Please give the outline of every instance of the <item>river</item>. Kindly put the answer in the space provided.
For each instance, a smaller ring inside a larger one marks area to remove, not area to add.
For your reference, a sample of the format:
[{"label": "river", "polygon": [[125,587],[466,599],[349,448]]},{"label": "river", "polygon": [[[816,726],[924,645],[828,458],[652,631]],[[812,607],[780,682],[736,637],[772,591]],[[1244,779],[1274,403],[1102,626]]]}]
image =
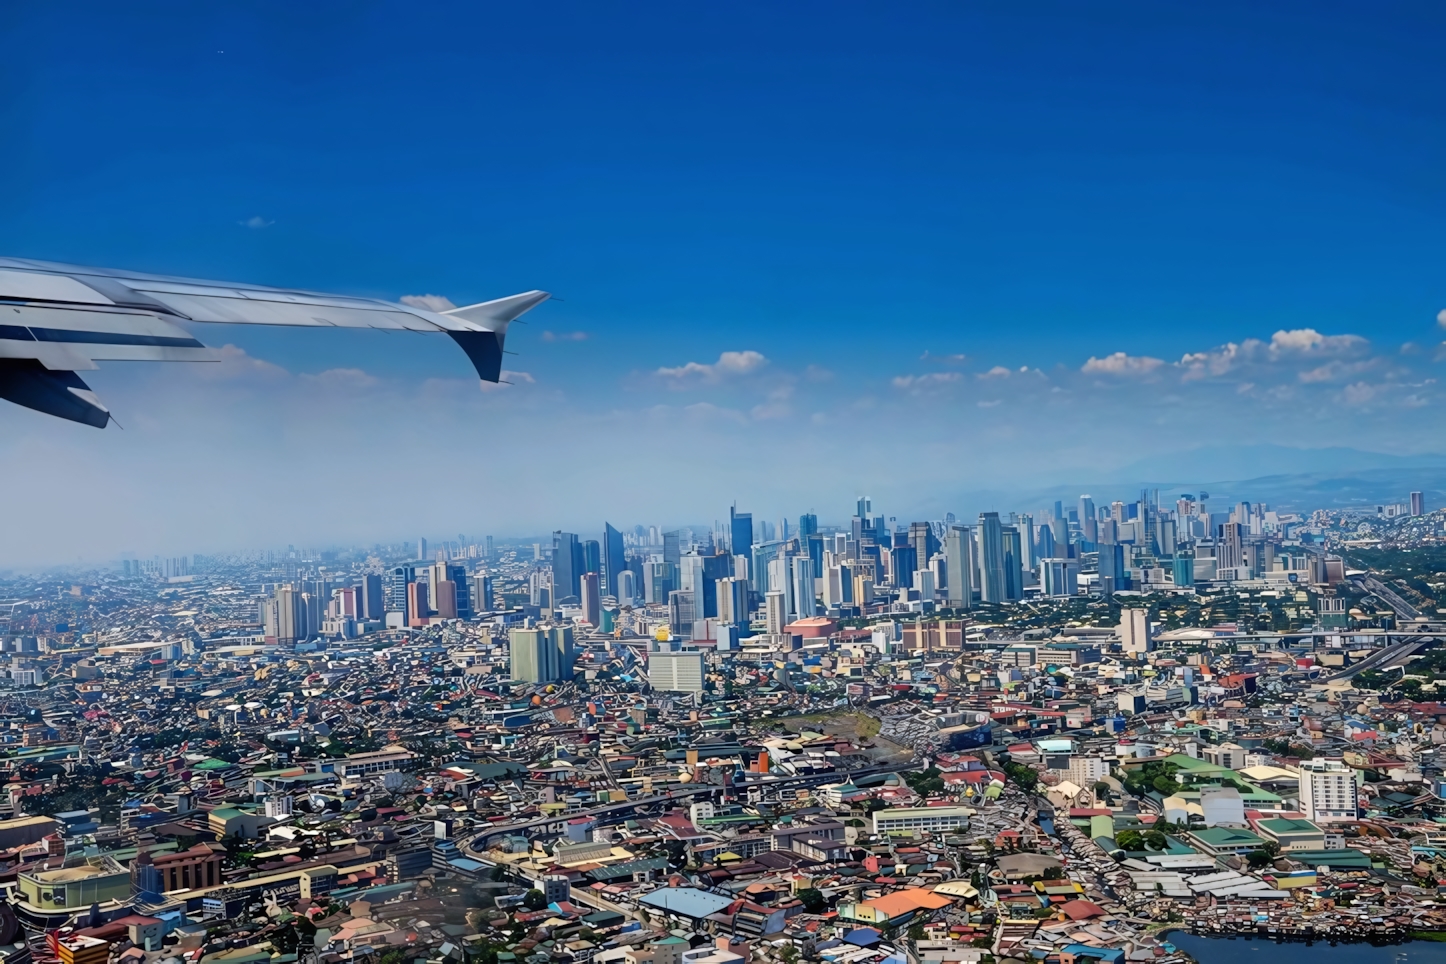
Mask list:
[{"label": "river", "polygon": [[[1268,939],[1203,937],[1176,930],[1165,938],[1202,964],[1446,964],[1446,943],[1430,941],[1413,941],[1403,944],[1376,946],[1366,943],[1357,943],[1332,945],[1325,941],[1311,943],[1295,942],[1276,943]],[[1320,960],[1323,954],[1329,957],[1328,963]]]}]

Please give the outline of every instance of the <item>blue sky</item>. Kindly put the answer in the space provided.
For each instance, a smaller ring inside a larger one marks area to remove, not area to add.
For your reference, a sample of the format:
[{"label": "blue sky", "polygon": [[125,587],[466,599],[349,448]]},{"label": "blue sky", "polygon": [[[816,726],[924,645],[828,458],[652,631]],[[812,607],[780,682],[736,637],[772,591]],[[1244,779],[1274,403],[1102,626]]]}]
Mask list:
[{"label": "blue sky", "polygon": [[[1398,454],[1438,452],[1446,194],[1446,73],[1435,45],[1446,24],[1440,5],[1221,4],[1187,9],[1156,4],[462,4],[338,3],[217,5],[145,3],[38,5],[1,10],[0,121],[5,127],[0,249],[11,255],[376,295],[442,294],[459,304],[540,286],[561,295],[512,336],[514,387],[480,393],[461,354],[439,338],[209,327],[200,337],[235,348],[208,372],[115,364],[87,377],[127,430],[99,433],[5,408],[0,439],[24,496],[67,513],[12,538],[6,561],[164,551],[466,531],[533,532],[571,524],[706,521],[735,499],[770,517],[811,507],[840,516],[864,489],[902,515],[973,510],[966,493],[1116,479],[1194,449],[1220,450],[1219,478],[1234,477],[1230,446],[1343,447]],[[429,475],[460,493],[457,503],[392,498],[399,484],[432,492]],[[75,499],[96,476],[112,480],[112,496],[75,515]]]}]

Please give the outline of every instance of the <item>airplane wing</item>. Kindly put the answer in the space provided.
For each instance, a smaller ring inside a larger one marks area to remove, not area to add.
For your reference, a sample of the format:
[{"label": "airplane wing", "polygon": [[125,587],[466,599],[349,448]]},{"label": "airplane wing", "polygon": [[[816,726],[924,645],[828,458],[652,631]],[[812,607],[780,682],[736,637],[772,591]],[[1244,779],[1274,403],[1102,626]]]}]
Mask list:
[{"label": "airplane wing", "polygon": [[61,417],[104,428],[111,416],[74,372],[93,369],[100,360],[215,361],[217,356],[178,322],[368,328],[446,333],[465,351],[483,381],[500,380],[504,340],[509,323],[551,296],[536,290],[500,299],[439,312],[382,300],[262,286],[234,284],[0,257],[0,398]]}]

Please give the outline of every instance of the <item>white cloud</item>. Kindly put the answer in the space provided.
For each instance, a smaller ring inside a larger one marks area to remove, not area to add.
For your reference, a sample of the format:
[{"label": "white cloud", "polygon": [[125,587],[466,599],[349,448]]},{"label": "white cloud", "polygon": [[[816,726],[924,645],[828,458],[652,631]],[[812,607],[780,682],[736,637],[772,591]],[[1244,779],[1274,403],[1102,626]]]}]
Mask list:
[{"label": "white cloud", "polygon": [[242,226],[255,230],[259,230],[273,225],[276,221],[266,219],[258,215],[238,222]]},{"label": "white cloud", "polygon": [[561,341],[586,341],[590,336],[585,332],[581,331],[565,332],[555,332],[548,330],[542,333],[542,340],[550,342]]},{"label": "white cloud", "polygon": [[995,399],[993,400],[982,400],[977,403],[977,407],[984,409],[993,408],[999,406],[1003,401],[999,399]]},{"label": "white cloud", "polygon": [[915,375],[898,376],[892,379],[892,383],[895,388],[917,392],[930,389],[935,389],[963,380],[960,372],[938,372]]},{"label": "white cloud", "polygon": [[379,384],[379,379],[360,369],[354,368],[337,368],[327,370],[314,374],[302,374],[302,379],[326,388],[356,390],[372,388]]},{"label": "white cloud", "polygon": [[1367,340],[1360,336],[1350,334],[1326,336],[1311,328],[1303,329],[1279,330],[1273,334],[1270,342],[1269,349],[1272,360],[1277,359],[1283,355],[1311,353],[1334,353],[1348,351],[1363,347],[1367,344]]},{"label": "white cloud", "polygon": [[1132,376],[1147,375],[1165,364],[1161,359],[1145,356],[1131,356],[1121,350],[1101,358],[1090,357],[1080,369],[1087,374],[1102,374],[1118,376]]},{"label": "white cloud", "polygon": [[1438,323],[1444,327],[1446,327],[1446,308],[1438,312],[1437,319]]},{"label": "white cloud", "polygon": [[756,350],[726,351],[721,353],[717,362],[710,364],[690,362],[678,367],[660,367],[655,374],[672,381],[677,385],[693,381],[716,382],[728,377],[745,375],[758,370],[768,363],[767,358]]},{"label": "white cloud", "polygon": [[982,379],[989,379],[1006,378],[1011,375],[1011,370],[1003,366],[997,365],[987,371],[977,376]]},{"label": "white cloud", "polygon": [[1364,382],[1358,382],[1344,387],[1343,396],[1348,405],[1361,405],[1370,401],[1377,395],[1379,390],[1374,386]]},{"label": "white cloud", "polygon": [[511,371],[503,369],[500,373],[500,380],[497,384],[485,381],[479,381],[481,391],[487,393],[506,389],[512,387],[535,384],[536,380],[530,373],[519,371]]},{"label": "white cloud", "polygon": [[438,313],[458,307],[446,297],[432,294],[423,294],[421,295],[404,295],[399,299],[400,303],[408,306]]}]

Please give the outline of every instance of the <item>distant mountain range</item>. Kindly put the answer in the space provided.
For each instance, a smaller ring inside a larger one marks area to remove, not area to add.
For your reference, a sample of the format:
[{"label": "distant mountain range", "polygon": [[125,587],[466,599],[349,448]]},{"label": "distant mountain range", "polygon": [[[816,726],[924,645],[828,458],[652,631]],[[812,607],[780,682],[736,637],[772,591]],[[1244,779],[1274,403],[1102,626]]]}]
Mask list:
[{"label": "distant mountain range", "polygon": [[1148,458],[1109,474],[1106,479],[1086,484],[1056,485],[1025,493],[988,490],[963,493],[963,501],[970,513],[990,509],[1037,510],[1059,500],[1072,507],[1083,492],[1092,496],[1096,504],[1139,499],[1141,491],[1158,489],[1161,504],[1173,503],[1181,494],[1208,492],[1210,505],[1220,508],[1242,501],[1263,502],[1278,510],[1294,511],[1406,502],[1410,491],[1423,491],[1427,510],[1446,506],[1446,454],[1396,456],[1347,448],[1293,449],[1282,446],[1209,447]]}]

